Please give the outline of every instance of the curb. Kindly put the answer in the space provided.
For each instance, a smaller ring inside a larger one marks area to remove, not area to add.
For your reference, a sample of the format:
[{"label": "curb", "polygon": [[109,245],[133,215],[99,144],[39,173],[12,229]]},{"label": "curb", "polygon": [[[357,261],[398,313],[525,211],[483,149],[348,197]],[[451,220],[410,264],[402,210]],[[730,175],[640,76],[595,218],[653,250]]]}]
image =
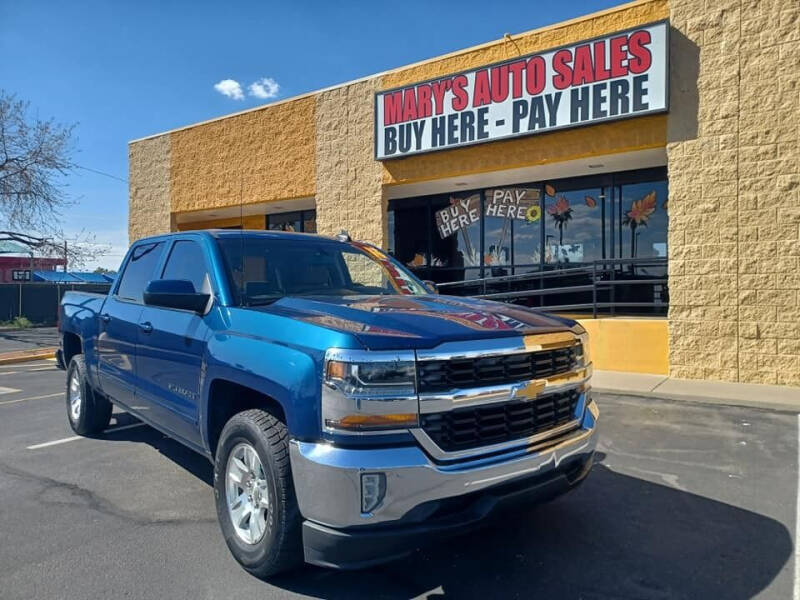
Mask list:
[{"label": "curb", "polygon": [[776,411],[795,414],[800,413],[800,401],[778,401],[762,399],[749,400],[745,399],[710,395],[673,393],[668,392],[650,391],[629,388],[625,389],[609,387],[592,386],[592,391],[601,394],[615,395],[660,400],[665,400],[698,404],[714,405]]},{"label": "curb", "polygon": [[14,364],[53,358],[54,358],[58,347],[51,347],[32,350],[9,352],[0,354],[0,365]]}]

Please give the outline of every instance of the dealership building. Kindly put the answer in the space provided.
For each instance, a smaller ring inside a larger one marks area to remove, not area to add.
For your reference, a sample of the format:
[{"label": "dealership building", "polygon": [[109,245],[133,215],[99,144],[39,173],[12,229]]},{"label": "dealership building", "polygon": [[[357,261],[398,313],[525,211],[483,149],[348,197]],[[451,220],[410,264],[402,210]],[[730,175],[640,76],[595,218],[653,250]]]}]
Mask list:
[{"label": "dealership building", "polygon": [[600,368],[669,374],[680,377],[800,386],[800,4],[794,0],[643,0],[462,50],[286,100],[133,141],[130,145],[129,239],[166,232],[215,227],[283,230],[334,234],[342,230],[384,248],[422,277],[440,284],[442,293],[483,294],[578,315],[594,335],[595,362]]}]

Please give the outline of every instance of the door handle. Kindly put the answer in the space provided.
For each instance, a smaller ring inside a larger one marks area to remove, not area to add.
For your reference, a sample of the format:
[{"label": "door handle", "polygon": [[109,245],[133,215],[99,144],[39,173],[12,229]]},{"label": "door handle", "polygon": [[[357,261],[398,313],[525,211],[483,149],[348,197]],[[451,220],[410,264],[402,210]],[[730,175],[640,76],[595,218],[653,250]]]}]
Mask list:
[{"label": "door handle", "polygon": [[153,331],[153,327],[151,323],[149,321],[145,321],[147,322],[140,323],[140,327],[144,333],[150,333]]},{"label": "door handle", "polygon": [[110,322],[111,318],[110,314],[106,313],[104,313],[100,315],[100,319],[105,323],[106,323]]}]

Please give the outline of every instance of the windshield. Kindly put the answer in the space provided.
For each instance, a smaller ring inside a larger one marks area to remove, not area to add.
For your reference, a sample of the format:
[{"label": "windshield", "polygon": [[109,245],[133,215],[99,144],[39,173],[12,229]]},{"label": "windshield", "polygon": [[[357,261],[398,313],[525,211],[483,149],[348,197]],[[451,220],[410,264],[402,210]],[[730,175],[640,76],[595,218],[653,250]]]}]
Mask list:
[{"label": "windshield", "polygon": [[248,306],[268,304],[286,296],[315,296],[392,295],[403,294],[420,295],[429,293],[425,286],[399,263],[381,251],[369,245],[357,242],[338,243],[320,238],[293,237],[285,239],[242,235],[219,238],[218,242],[228,270],[230,282],[238,304]]}]

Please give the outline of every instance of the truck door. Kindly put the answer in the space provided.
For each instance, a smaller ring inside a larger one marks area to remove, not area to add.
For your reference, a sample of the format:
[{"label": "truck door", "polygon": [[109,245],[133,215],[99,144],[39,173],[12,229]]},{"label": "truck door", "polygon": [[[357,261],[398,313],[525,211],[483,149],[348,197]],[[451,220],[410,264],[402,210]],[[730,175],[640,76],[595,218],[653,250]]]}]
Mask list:
[{"label": "truck door", "polygon": [[127,407],[134,406],[136,362],[136,347],[141,313],[143,309],[142,296],[146,285],[154,276],[164,248],[164,242],[137,244],[131,251],[127,262],[120,276],[120,281],[103,305],[99,320],[99,331],[97,343],[98,367],[98,377],[102,390],[115,401]]},{"label": "truck door", "polygon": [[[140,318],[137,355],[137,404],[144,405],[155,420],[179,436],[193,443],[200,444],[198,417],[201,393],[201,380],[204,351],[210,331],[203,316],[191,311],[153,306],[145,306]],[[208,259],[201,244],[195,239],[177,239],[171,246],[166,262],[158,278],[190,280],[197,291],[204,291],[213,295],[213,290]]]}]

